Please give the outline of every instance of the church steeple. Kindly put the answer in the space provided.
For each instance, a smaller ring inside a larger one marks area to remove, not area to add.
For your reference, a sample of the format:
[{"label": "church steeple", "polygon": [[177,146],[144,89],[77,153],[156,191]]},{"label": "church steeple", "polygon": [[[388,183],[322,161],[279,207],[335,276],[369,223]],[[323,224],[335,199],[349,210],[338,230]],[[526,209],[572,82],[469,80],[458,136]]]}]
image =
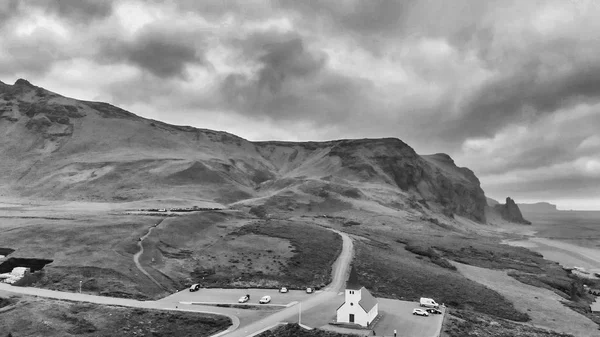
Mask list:
[{"label": "church steeple", "polygon": [[346,284],[346,290],[359,290],[362,288],[358,281],[358,278],[356,273],[354,267],[352,267]]}]

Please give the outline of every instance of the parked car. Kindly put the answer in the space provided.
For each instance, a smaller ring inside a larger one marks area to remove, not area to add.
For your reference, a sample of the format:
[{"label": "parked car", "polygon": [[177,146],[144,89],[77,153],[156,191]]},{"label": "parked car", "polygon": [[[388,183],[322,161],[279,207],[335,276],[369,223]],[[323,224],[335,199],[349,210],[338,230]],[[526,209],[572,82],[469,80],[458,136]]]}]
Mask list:
[{"label": "parked car", "polygon": [[414,308],[412,314],[414,315],[425,316],[429,316],[429,313],[423,309],[418,308]]},{"label": "parked car", "polygon": [[189,289],[191,291],[189,292],[194,292],[199,290],[200,289],[200,285],[198,284],[195,284],[191,285]]},{"label": "parked car", "polygon": [[314,293],[314,289],[310,287],[309,287],[307,288],[306,289],[306,293],[310,294]]},{"label": "parked car", "polygon": [[248,294],[245,295],[239,298],[238,302],[240,303],[244,303],[249,301],[250,297],[250,295]]},{"label": "parked car", "polygon": [[265,295],[267,296],[263,296],[259,301],[260,304],[265,304],[270,302],[271,300],[271,296]]},{"label": "parked car", "polygon": [[282,293],[287,293],[288,291],[287,287],[283,287],[281,288],[280,288],[279,292]]},{"label": "parked car", "polygon": [[427,308],[429,309],[425,309],[425,311],[431,314],[441,314],[443,313],[439,310],[434,308]]},{"label": "parked car", "polygon": [[434,301],[433,299],[429,298],[422,298],[424,297],[420,298],[420,306],[422,307],[439,308],[439,304]]}]

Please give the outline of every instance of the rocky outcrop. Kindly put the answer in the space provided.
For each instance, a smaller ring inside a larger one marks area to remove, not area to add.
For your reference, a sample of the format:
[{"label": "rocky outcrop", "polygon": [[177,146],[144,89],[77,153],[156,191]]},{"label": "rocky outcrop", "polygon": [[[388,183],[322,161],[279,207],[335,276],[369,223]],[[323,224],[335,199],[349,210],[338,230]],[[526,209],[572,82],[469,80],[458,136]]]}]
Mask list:
[{"label": "rocky outcrop", "polygon": [[505,204],[499,204],[494,206],[494,209],[498,211],[504,220],[516,223],[522,224],[531,225],[531,222],[523,218],[522,214],[519,208],[512,198],[508,197],[507,196]]}]

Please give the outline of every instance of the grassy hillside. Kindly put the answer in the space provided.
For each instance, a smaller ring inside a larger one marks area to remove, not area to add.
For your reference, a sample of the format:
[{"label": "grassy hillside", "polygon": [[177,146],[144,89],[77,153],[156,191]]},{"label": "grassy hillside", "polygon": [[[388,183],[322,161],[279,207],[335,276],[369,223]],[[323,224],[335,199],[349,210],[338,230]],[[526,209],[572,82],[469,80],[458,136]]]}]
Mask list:
[{"label": "grassy hillside", "polygon": [[331,277],[331,267],[341,250],[342,242],[340,236],[319,226],[297,221],[235,219],[233,215],[216,212],[209,212],[170,219],[160,225],[145,242],[145,252],[141,262],[159,279],[169,278],[164,283],[172,282],[180,289],[192,283],[199,282],[208,287],[277,287],[284,286],[300,289],[310,287],[323,286],[329,282]]},{"label": "grassy hillside", "polygon": [[211,201],[224,204],[270,197],[275,194],[288,193],[316,199],[312,184],[329,185],[342,196],[361,200],[388,199],[382,203],[393,210],[397,204],[408,207],[417,200],[425,207],[450,215],[455,213],[481,222],[485,221],[485,199],[478,180],[468,169],[457,167],[447,155],[419,156],[411,147],[399,140],[391,138],[292,143],[284,142],[252,142],[224,132],[173,125],[146,119],[106,103],[82,101],[68,98],[20,80],[13,85],[3,85],[0,89],[0,155],[3,159],[0,168],[7,173],[0,178],[3,195],[51,200],[72,200],[121,202],[154,199],[182,199]]},{"label": "grassy hillside", "polygon": [[[222,316],[205,314],[181,312],[177,313],[153,310],[127,308],[86,303],[75,303],[64,301],[24,296],[12,298],[12,305],[10,309],[2,312],[0,322],[0,336],[5,337],[9,332],[13,336],[44,336],[51,337],[82,336],[195,336],[210,336],[229,327],[231,323],[229,318]],[[4,300],[0,296],[0,303]]]}]

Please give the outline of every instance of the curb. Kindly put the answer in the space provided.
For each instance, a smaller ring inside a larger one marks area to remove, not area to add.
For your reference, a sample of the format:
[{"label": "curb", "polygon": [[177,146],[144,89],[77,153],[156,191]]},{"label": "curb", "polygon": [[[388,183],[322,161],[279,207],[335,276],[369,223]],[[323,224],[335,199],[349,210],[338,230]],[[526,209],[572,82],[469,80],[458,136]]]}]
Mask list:
[{"label": "curb", "polygon": [[284,305],[286,304],[262,304],[234,303],[212,302],[190,302],[184,301],[186,302],[179,302],[180,304],[195,305],[204,305],[217,306],[221,305],[226,306],[238,306],[259,307],[266,307],[264,308],[272,307],[283,308],[291,306],[290,304]]}]

